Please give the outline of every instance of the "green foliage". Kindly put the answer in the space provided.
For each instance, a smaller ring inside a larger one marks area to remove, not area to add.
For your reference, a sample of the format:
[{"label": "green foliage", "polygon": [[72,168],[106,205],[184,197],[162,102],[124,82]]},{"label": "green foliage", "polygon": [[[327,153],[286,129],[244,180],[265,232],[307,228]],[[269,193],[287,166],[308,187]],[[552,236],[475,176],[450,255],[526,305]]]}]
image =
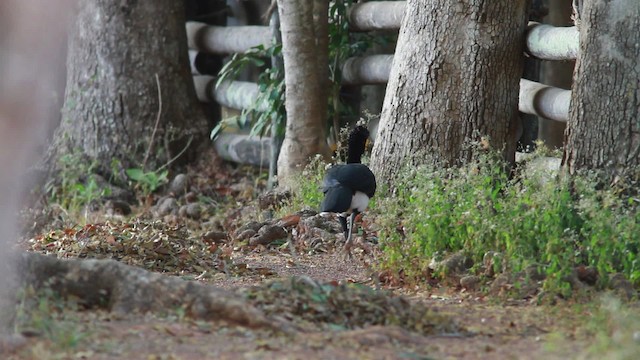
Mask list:
[{"label": "green foliage", "polygon": [[327,168],[329,165],[324,162],[321,156],[316,156],[305,168],[301,173],[295,175],[295,179],[292,182],[293,186],[292,191],[293,196],[286,206],[281,209],[281,215],[285,215],[307,208],[318,210],[323,198],[323,194],[321,188],[321,183]]},{"label": "green foliage", "polygon": [[168,182],[168,170],[159,171],[153,171],[145,172],[144,170],[137,168],[131,168],[126,170],[126,173],[130,180],[134,181],[141,190],[145,196],[151,194],[161,186]]},{"label": "green foliage", "polygon": [[620,271],[636,284],[640,283],[640,269],[638,259],[640,239],[640,217],[636,205],[627,206],[636,200],[620,198],[610,189],[596,190],[596,180],[589,173],[568,178],[551,174],[548,170],[527,167],[511,180],[503,173],[504,166],[491,155],[483,155],[474,161],[458,169],[423,166],[406,169],[399,177],[395,192],[387,197],[379,196],[378,209],[381,228],[379,235],[384,251],[383,267],[403,274],[410,280],[420,280],[432,257],[463,250],[470,254],[476,264],[481,264],[483,255],[491,250],[503,254],[504,266],[510,271],[519,271],[532,263],[543,264],[547,274],[546,290],[569,295],[571,289],[565,277],[578,265],[595,266],[599,271],[602,286],[606,281],[606,274]]},{"label": "green foliage", "polygon": [[[239,127],[252,126],[250,134],[262,137],[271,131],[271,127],[275,126],[277,136],[284,137],[286,118],[284,104],[285,85],[283,72],[276,68],[270,67],[262,71],[258,78],[259,95],[252,107],[242,110],[241,115],[221,121],[212,131],[210,137],[214,140],[231,122],[236,122]],[[244,68],[250,65],[260,68],[265,66],[265,58],[280,56],[282,48],[280,44],[266,48],[261,45],[252,48],[241,54],[235,54],[232,58],[220,71],[216,86],[220,86],[223,82],[235,79]],[[266,106],[266,111],[258,111],[262,104]]]},{"label": "green foliage", "polygon": [[79,151],[74,153],[63,155],[58,161],[58,167],[59,171],[55,180],[47,183],[45,188],[51,202],[59,204],[64,209],[70,212],[78,212],[84,206],[101,197],[109,195],[110,191],[108,188],[100,188],[93,173],[98,164],[95,161],[87,162]]}]

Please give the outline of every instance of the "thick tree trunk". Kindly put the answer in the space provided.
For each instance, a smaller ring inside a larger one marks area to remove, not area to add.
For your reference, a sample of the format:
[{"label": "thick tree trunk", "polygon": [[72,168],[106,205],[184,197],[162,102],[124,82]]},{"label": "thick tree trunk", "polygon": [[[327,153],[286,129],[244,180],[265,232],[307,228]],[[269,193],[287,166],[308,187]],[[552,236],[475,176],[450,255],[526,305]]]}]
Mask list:
[{"label": "thick tree trunk", "polygon": [[580,34],[580,53],[577,61],[568,126],[566,133],[566,144],[563,163],[572,174],[581,169],[595,169],[606,170],[605,177],[612,181],[617,176],[624,176],[625,170],[640,164],[640,91],[640,66],[638,60],[640,56],[640,1],[618,1],[584,0],[582,6],[579,28]]},{"label": "thick tree trunk", "polygon": [[69,42],[67,86],[61,126],[56,133],[54,156],[79,151],[100,163],[103,168],[108,166],[113,159],[119,159],[125,167],[142,166],[145,161],[148,170],[154,170],[182,152],[186,155],[192,155],[198,143],[207,139],[207,125],[199,109],[190,73],[185,30],[185,11],[183,1],[136,1],[89,0],[79,2],[79,13]]},{"label": "thick tree trunk", "polygon": [[313,155],[318,154],[328,156],[329,150],[326,141],[325,120],[326,122],[327,99],[322,96],[326,91],[321,87],[324,82],[319,79],[318,56],[327,56],[327,53],[318,54],[313,17],[313,1],[283,0],[277,0],[281,26],[285,74],[287,123],[285,136],[278,161],[278,177],[281,184],[286,184],[292,175],[308,162]]},{"label": "thick tree trunk", "polygon": [[527,20],[526,16],[528,1],[488,2],[478,0],[460,1],[425,1],[409,0],[401,28],[393,66],[383,108],[379,133],[373,150],[372,163],[374,171],[384,181],[390,181],[400,168],[419,153],[433,155],[435,159],[454,166],[470,158],[471,153],[465,145],[465,141],[487,136],[492,147],[503,152],[504,159],[513,162],[518,129],[518,86],[523,64],[523,37]]}]

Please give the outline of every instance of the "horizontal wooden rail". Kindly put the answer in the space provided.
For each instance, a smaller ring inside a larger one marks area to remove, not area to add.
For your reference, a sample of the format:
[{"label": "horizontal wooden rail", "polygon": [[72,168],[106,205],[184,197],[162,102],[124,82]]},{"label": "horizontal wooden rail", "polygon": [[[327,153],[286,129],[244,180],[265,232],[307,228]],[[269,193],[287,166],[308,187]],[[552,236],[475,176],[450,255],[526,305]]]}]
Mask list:
[{"label": "horizontal wooden rail", "polygon": [[568,27],[560,27],[530,22],[527,30],[526,39],[526,52],[531,55],[537,58],[547,60],[565,60],[576,59],[579,51],[579,34],[576,26]]},{"label": "horizontal wooden rail", "polygon": [[[519,110],[524,113],[540,116],[549,119],[564,122],[568,120],[569,105],[571,94],[570,90],[565,90],[549,86],[523,79],[520,80],[520,91]],[[343,68],[343,83],[349,85],[359,85],[385,83],[388,81],[391,67],[393,59],[393,55],[375,55],[366,57],[352,58],[347,60]]]},{"label": "horizontal wooden rail", "polygon": [[[577,27],[557,27],[531,22],[528,28],[526,40],[526,52],[537,58],[545,60],[568,60],[577,58],[579,46],[579,39]],[[355,4],[349,11],[350,30],[355,31],[396,30],[400,28],[402,19],[406,6],[406,1],[376,1]]]},{"label": "horizontal wooden rail", "polygon": [[249,164],[266,168],[269,167],[271,139],[268,137],[251,136],[244,134],[221,133],[214,141],[214,146],[217,154],[224,159],[228,161],[244,164]]},{"label": "horizontal wooden rail", "polygon": [[375,2],[365,2],[356,4],[351,7],[348,14],[350,29],[352,31],[397,30],[400,28],[401,21],[405,11],[406,5],[406,1],[377,1]]},{"label": "horizontal wooden rail", "polygon": [[520,79],[519,106],[519,110],[524,113],[530,114],[557,121],[567,122],[569,115],[569,108],[571,96],[571,91],[549,86],[524,79]]},{"label": "horizontal wooden rail", "polygon": [[384,84],[388,82],[390,72],[393,59],[393,55],[372,55],[368,56],[350,58],[345,61],[342,70],[342,82],[347,85],[352,84]]},{"label": "horizontal wooden rail", "polygon": [[[524,113],[536,115],[549,119],[563,122],[567,122],[571,94],[570,90],[565,90],[522,79],[520,79],[519,110]],[[237,81],[228,81],[215,88],[216,78],[211,76],[194,76],[194,83],[198,99],[204,102],[215,101],[224,106],[235,109],[245,109],[254,106],[259,94],[259,89],[256,83]],[[359,69],[357,75],[353,75],[353,69],[342,70],[346,74],[352,74],[343,78],[345,85],[360,85],[386,83],[389,77],[393,55],[375,55],[351,59],[345,62],[345,67]],[[266,104],[258,105],[257,111],[266,111]],[[372,67],[374,71],[367,71],[367,67]],[[363,64],[368,66],[363,68]]]},{"label": "horizontal wooden rail", "polygon": [[262,45],[266,47],[270,47],[272,40],[269,26],[235,26],[231,27],[211,26],[203,23],[195,22],[186,22],[188,45],[190,49],[206,52],[213,54],[225,54],[242,53],[255,46]]},{"label": "horizontal wooden rail", "polygon": [[[257,84],[251,82],[237,81],[226,81],[217,87],[215,86],[217,78],[210,76],[194,76],[193,79],[196,92],[198,99],[203,102],[215,101],[221,105],[229,108],[241,110],[250,108],[255,105],[259,95],[259,89]],[[257,111],[267,111],[266,104],[258,104]]]}]

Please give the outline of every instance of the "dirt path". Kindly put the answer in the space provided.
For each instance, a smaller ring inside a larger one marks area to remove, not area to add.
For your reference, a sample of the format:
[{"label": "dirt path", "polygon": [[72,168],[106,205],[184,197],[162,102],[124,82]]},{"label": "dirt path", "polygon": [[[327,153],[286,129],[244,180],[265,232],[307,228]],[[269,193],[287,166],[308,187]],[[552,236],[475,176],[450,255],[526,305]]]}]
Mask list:
[{"label": "dirt path", "polygon": [[[464,329],[464,333],[423,337],[395,327],[374,326],[356,330],[304,332],[286,335],[264,330],[249,329],[220,322],[201,322],[187,319],[178,312],[161,316],[137,315],[125,318],[117,318],[103,311],[65,311],[48,322],[55,335],[29,337],[25,344],[7,358],[14,359],[313,359],[547,359],[572,357],[583,348],[584,342],[575,338],[578,314],[569,308],[532,306],[525,303],[495,304],[479,296],[441,289],[411,293],[405,289],[401,291],[413,301],[423,301],[438,312],[449,315]],[[299,255],[295,258],[276,251],[265,251],[261,253],[251,252],[232,256],[235,264],[246,264],[248,275],[232,277],[222,275],[211,281],[214,285],[229,289],[258,285],[267,280],[295,276],[307,276],[321,282],[354,282],[372,285],[370,271],[358,260],[346,261],[336,254]],[[565,339],[575,337],[571,342],[555,340],[563,333]]]}]

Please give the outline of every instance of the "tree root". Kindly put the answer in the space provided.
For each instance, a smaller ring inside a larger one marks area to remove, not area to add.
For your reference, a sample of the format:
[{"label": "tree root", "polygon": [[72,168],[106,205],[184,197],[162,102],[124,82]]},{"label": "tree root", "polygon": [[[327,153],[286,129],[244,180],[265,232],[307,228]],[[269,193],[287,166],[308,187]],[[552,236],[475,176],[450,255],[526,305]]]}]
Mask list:
[{"label": "tree root", "polygon": [[127,315],[131,313],[160,312],[174,311],[181,307],[185,309],[188,316],[195,319],[208,320],[224,320],[240,325],[255,328],[266,328],[289,333],[293,327],[283,320],[267,318],[262,312],[246,302],[237,294],[204,284],[155,273],[120,263],[114,260],[74,259],[63,260],[35,253],[23,253],[19,262],[19,272],[23,277],[25,285],[30,285],[37,289],[48,287],[64,297],[72,296],[78,298],[81,305],[91,308],[96,307],[105,308],[117,315]]}]

